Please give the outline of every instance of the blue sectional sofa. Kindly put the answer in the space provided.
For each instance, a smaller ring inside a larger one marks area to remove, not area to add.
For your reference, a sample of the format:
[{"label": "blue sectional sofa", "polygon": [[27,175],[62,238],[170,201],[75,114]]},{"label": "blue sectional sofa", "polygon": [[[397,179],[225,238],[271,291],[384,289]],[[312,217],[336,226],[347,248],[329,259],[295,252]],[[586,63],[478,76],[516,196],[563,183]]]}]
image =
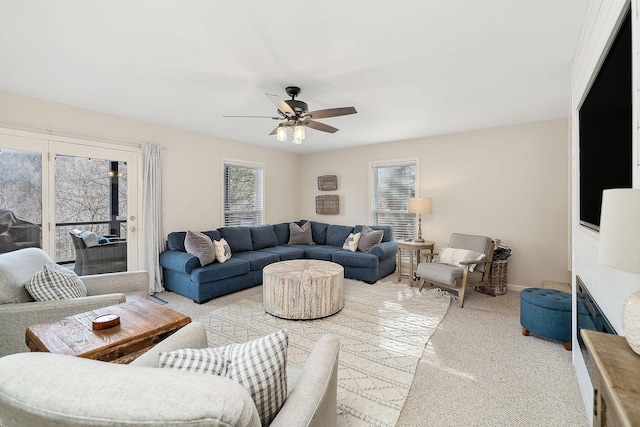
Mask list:
[{"label": "blue sectional sofa", "polygon": [[[213,240],[225,239],[230,247],[233,256],[224,263],[214,262],[202,267],[198,258],[186,252],[184,244],[186,232],[173,232],[168,235],[166,250],[160,254],[160,264],[163,270],[164,288],[193,299],[197,303],[203,303],[214,298],[254,286],[262,284],[262,269],[267,265],[280,261],[305,258],[330,261],[343,265],[345,277],[363,281],[371,284],[395,271],[396,267],[397,244],[394,239],[392,226],[370,226],[374,230],[383,230],[384,234],[381,243],[373,246],[369,252],[352,252],[341,247],[350,234],[362,231],[363,225],[350,226],[329,224],[310,221],[314,245],[289,245],[289,223],[251,227],[236,226],[203,232]],[[298,226],[307,221],[297,221]]]}]

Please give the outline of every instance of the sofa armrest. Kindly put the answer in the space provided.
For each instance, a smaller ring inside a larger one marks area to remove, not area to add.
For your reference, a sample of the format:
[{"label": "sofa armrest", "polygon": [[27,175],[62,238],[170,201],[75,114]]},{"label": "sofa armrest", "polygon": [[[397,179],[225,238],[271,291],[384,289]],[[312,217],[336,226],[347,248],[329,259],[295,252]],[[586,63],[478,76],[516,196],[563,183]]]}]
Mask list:
[{"label": "sofa armrest", "polygon": [[60,300],[7,304],[0,305],[0,352],[0,356],[20,352],[28,351],[25,342],[25,334],[27,326],[55,321],[65,317],[112,305],[123,303],[126,299],[124,293]]},{"label": "sofa armrest", "polygon": [[191,274],[194,268],[200,267],[200,262],[198,258],[185,252],[170,250],[168,250],[161,253],[159,259],[160,265],[165,268],[187,274]]},{"label": "sofa armrest", "polygon": [[339,346],[339,341],[337,337],[330,335],[323,335],[315,345],[304,366],[299,378],[277,416],[269,426],[274,427],[302,426],[319,427],[336,426],[337,417],[336,413],[337,401],[337,381]]},{"label": "sofa armrest", "polygon": [[95,275],[79,276],[87,289],[87,295],[92,296],[119,293],[127,294],[127,296],[142,297],[149,295],[149,277],[147,271],[132,271],[128,272],[108,273]]},{"label": "sofa armrest", "polygon": [[158,367],[158,357],[161,352],[171,351],[188,348],[195,349],[208,348],[208,342],[205,328],[203,323],[193,322],[188,324],[156,345],[136,359],[130,363],[133,365],[152,367]]},{"label": "sofa armrest", "polygon": [[371,248],[370,253],[374,254],[380,259],[385,259],[397,256],[397,243],[394,241],[386,241],[388,242],[383,242],[375,245]]}]

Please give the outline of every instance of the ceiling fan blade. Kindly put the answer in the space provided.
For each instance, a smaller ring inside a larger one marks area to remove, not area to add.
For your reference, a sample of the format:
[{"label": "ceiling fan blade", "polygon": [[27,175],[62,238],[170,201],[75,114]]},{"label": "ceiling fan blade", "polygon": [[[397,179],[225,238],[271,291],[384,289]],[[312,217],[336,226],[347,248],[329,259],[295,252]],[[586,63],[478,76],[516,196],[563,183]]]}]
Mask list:
[{"label": "ceiling fan blade", "polygon": [[280,120],[283,118],[279,117],[267,116],[246,115],[225,115],[221,117],[228,118],[267,118],[276,120]]},{"label": "ceiling fan blade", "polygon": [[269,133],[270,137],[272,135],[276,135],[277,131],[279,127],[279,126],[275,128]]},{"label": "ceiling fan blade", "polygon": [[325,124],[323,123],[311,120],[305,120],[302,124],[310,128],[321,131],[330,133],[334,133],[338,131],[340,129]]},{"label": "ceiling fan blade", "polygon": [[350,107],[344,107],[325,109],[321,110],[311,111],[305,114],[305,116],[313,119],[317,119],[334,117],[348,115],[357,113],[356,109],[352,106]]},{"label": "ceiling fan blade", "polygon": [[296,115],[295,111],[283,100],[278,96],[277,95],[269,94],[267,93],[266,95],[271,101],[278,109],[280,111],[289,117],[295,117]]}]

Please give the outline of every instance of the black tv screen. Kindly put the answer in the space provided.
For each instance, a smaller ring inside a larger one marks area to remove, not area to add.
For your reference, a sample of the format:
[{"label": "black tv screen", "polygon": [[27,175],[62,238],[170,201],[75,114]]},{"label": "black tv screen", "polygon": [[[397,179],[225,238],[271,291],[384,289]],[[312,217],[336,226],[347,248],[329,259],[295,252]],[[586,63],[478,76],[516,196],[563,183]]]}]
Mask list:
[{"label": "black tv screen", "polygon": [[614,188],[632,188],[632,122],[632,70],[631,27],[630,16],[628,12],[612,45],[579,111],[579,216],[580,224],[599,231],[602,197],[603,190]]}]

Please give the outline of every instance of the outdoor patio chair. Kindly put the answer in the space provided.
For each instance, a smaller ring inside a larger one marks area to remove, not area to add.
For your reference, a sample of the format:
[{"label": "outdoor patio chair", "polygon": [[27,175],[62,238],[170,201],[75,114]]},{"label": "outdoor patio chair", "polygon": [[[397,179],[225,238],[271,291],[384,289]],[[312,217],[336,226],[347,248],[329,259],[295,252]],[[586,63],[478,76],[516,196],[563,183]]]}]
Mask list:
[{"label": "outdoor patio chair", "polygon": [[78,276],[127,271],[127,241],[118,241],[88,246],[82,236],[82,232],[78,230],[73,230],[68,233],[70,233],[76,252],[76,258],[74,270]]}]

